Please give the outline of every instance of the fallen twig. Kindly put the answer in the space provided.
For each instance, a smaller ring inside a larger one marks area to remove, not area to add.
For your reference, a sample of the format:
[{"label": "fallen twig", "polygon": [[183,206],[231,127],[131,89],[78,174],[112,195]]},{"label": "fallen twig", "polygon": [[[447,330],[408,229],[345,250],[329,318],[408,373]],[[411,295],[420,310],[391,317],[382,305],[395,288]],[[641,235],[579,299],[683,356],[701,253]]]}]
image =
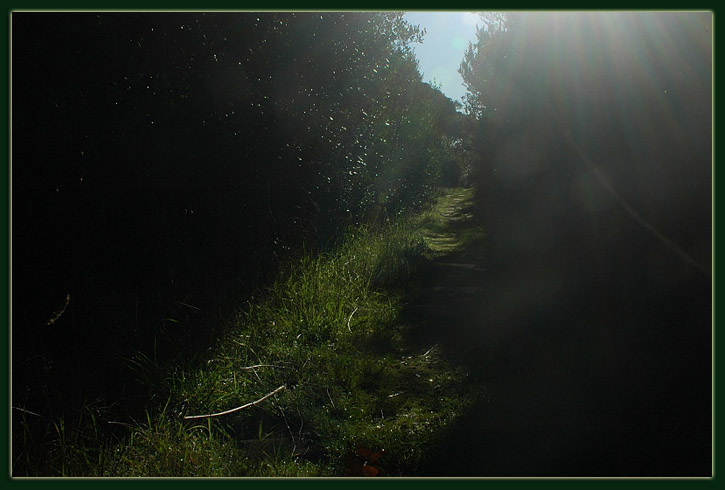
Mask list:
[{"label": "fallen twig", "polygon": [[235,408],[221,412],[217,413],[201,415],[187,416],[184,417],[185,420],[194,419],[210,418],[215,417],[221,416],[233,413],[241,410],[258,404],[277,393],[286,389],[286,384],[282,385],[266,395],[261,398],[257,400]]},{"label": "fallen twig", "polygon": [[427,357],[432,351],[438,347],[438,344],[434,344],[429,350],[423,354],[423,357]]},{"label": "fallen twig", "polygon": [[352,312],[348,319],[347,323],[347,327],[350,332],[351,333],[352,333],[350,325],[351,320],[353,316],[358,309],[358,307],[356,307]]},{"label": "fallen twig", "polygon": [[257,364],[259,365],[254,365],[238,368],[241,370],[251,370],[253,369],[267,367],[282,368],[283,366],[267,364]]},{"label": "fallen twig", "polygon": [[326,388],[326,391],[329,399],[332,405],[333,409],[336,409],[336,407],[333,400],[330,395],[329,390],[330,389]]},{"label": "fallen twig", "polygon": [[51,318],[46,322],[46,326],[50,326],[52,325],[62,316],[69,304],[70,298],[70,294],[68,293],[65,299],[65,301],[63,305],[59,310],[55,312]]},{"label": "fallen twig", "polygon": [[197,311],[202,311],[201,309],[197,307],[181,301],[177,301],[177,304],[193,309]]},{"label": "fallen twig", "polygon": [[21,412],[25,413],[42,418],[45,418],[45,416],[39,414],[22,408],[13,406],[12,408]]}]

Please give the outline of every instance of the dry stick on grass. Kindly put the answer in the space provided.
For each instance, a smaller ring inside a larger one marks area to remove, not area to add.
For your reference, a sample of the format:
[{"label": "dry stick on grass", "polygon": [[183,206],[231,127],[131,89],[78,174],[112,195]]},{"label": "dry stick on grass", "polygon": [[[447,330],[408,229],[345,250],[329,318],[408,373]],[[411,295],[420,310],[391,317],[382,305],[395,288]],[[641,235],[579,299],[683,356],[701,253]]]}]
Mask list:
[{"label": "dry stick on grass", "polygon": [[438,344],[434,344],[429,350],[423,354],[423,357],[427,357],[432,351],[438,347]]},{"label": "dry stick on grass", "polygon": [[257,368],[270,367],[277,368],[281,368],[283,367],[278,365],[264,364],[257,364],[259,365],[254,365],[238,368],[241,370],[252,370]]},{"label": "dry stick on grass", "polygon": [[217,413],[201,415],[187,416],[184,417],[185,420],[194,419],[210,418],[215,417],[221,416],[233,413],[241,410],[258,404],[277,393],[286,389],[286,384],[282,385],[266,395],[261,398],[257,400],[235,408],[221,412]]},{"label": "dry stick on grass", "polygon": [[46,418],[46,417],[37,413],[18,407],[13,406],[12,408],[21,412],[25,413],[42,418]]},{"label": "dry stick on grass", "polygon": [[66,309],[69,304],[70,298],[70,294],[68,293],[65,299],[65,301],[63,305],[59,310],[55,312],[51,318],[46,322],[46,326],[50,326],[52,325],[62,316]]},{"label": "dry stick on grass", "polygon": [[347,327],[350,332],[351,333],[352,333],[351,329],[350,324],[351,321],[353,316],[358,309],[358,307],[356,307],[351,314],[348,319],[347,323]]}]

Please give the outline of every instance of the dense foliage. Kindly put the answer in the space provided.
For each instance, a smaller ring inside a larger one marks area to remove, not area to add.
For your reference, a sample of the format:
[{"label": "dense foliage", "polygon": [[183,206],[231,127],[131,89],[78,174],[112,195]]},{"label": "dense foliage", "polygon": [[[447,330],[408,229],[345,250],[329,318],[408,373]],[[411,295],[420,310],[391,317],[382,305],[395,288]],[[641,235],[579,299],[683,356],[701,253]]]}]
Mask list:
[{"label": "dense foliage", "polygon": [[463,117],[448,98],[422,81],[409,46],[424,34],[394,13],[37,13],[13,13],[12,87],[13,401],[28,410],[50,416],[83,402],[82,397],[120,393],[130,404],[136,395],[125,366],[138,350],[160,362],[203,350],[215,334],[208,319],[241,293],[249,294],[272,277],[280,263],[302,251],[329,246],[352,224],[378,221],[415,207],[440,185],[455,183],[462,172],[457,130]]}]

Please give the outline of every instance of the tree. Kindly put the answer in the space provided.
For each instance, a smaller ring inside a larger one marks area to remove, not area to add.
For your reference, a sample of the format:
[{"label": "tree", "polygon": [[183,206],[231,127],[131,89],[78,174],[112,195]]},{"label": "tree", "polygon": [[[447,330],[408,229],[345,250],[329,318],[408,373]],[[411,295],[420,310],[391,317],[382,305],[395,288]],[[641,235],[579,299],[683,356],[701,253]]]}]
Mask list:
[{"label": "tree", "polygon": [[[602,453],[631,460],[629,452],[661,447],[657,458],[605,469],[636,474],[709,474],[711,470],[711,381],[712,125],[712,17],[708,12],[588,13],[508,13],[499,24],[479,30],[477,42],[470,47],[460,70],[469,88],[466,109],[478,119],[475,146],[481,151],[477,177],[487,225],[489,274],[502,282],[514,280],[514,296],[521,294],[532,307],[517,307],[523,337],[557,335],[565,349],[582,347],[574,338],[612,338],[612,350],[596,350],[590,357],[602,359],[606,367],[590,378],[592,386],[610,383],[600,399],[613,400],[606,412],[618,414],[617,422],[606,427],[610,446],[601,445]],[[527,327],[538,321],[542,327],[534,332]],[[535,293],[527,293],[530,283],[539,285]],[[681,431],[669,431],[676,423],[683,423]],[[549,300],[543,291],[554,291]]]},{"label": "tree", "polygon": [[[237,301],[265,283],[290,256],[332,244],[348,226],[361,222],[372,207],[385,205],[391,215],[419,201],[437,185],[447,135],[441,124],[453,107],[423,83],[409,45],[424,33],[403,21],[401,13],[54,13],[13,14],[13,346],[17,396],[40,396],[43,389],[24,391],[27,383],[62,386],[62,379],[82,378],[88,382],[57,394],[66,400],[86,396],[92,384],[97,392],[118,392],[132,382],[120,359],[139,349],[162,360],[201,350],[215,333],[203,330],[200,310],[213,311],[220,303]],[[42,327],[70,293],[70,301],[51,333]],[[47,371],[40,359],[47,359],[56,367]]]},{"label": "tree", "polygon": [[[549,184],[561,188],[556,191],[549,187],[551,196],[570,196],[582,178],[592,184],[591,192],[602,192],[610,206],[619,201],[636,210],[638,216],[679,243],[691,242],[692,232],[684,232],[681,222],[698,223],[701,228],[709,223],[709,191],[684,191],[684,185],[710,189],[710,52],[708,48],[707,14],[545,13],[517,13],[487,17],[476,44],[470,46],[460,70],[468,87],[467,108],[480,122],[479,147],[485,156],[479,179],[484,186],[498,182],[494,189],[531,197],[527,187],[557,175]],[[569,213],[593,203],[561,204]],[[660,199],[662,193],[671,193],[673,210]],[[680,214],[684,205],[693,216],[686,218]],[[708,262],[707,256],[700,255],[698,261]],[[682,165],[686,160],[698,164]],[[683,217],[672,221],[673,214]]]}]

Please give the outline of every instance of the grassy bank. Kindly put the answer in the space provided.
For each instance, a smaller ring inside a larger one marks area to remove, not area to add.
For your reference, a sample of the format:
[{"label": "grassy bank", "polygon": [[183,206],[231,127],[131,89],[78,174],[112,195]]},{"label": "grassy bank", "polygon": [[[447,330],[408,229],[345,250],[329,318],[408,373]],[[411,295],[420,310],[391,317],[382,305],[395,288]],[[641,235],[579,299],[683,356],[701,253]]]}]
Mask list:
[{"label": "grassy bank", "polygon": [[16,466],[29,476],[331,476],[416,475],[436,441],[465,408],[473,396],[464,373],[445,361],[436,345],[412,344],[409,333],[414,328],[399,316],[405,296],[416,286],[415,278],[442,246],[429,235],[451,203],[450,193],[440,199],[437,207],[413,218],[392,224],[350,230],[338,246],[324,255],[308,256],[289,266],[271,287],[234,314],[227,334],[208,355],[203,366],[177,366],[162,370],[149,358],[136,360],[140,373],[148,379],[150,401],[145,416],[139,420],[110,420],[103,418],[103,407],[89,403],[75,420],[49,422],[44,436],[26,434],[25,451],[14,456]]}]

